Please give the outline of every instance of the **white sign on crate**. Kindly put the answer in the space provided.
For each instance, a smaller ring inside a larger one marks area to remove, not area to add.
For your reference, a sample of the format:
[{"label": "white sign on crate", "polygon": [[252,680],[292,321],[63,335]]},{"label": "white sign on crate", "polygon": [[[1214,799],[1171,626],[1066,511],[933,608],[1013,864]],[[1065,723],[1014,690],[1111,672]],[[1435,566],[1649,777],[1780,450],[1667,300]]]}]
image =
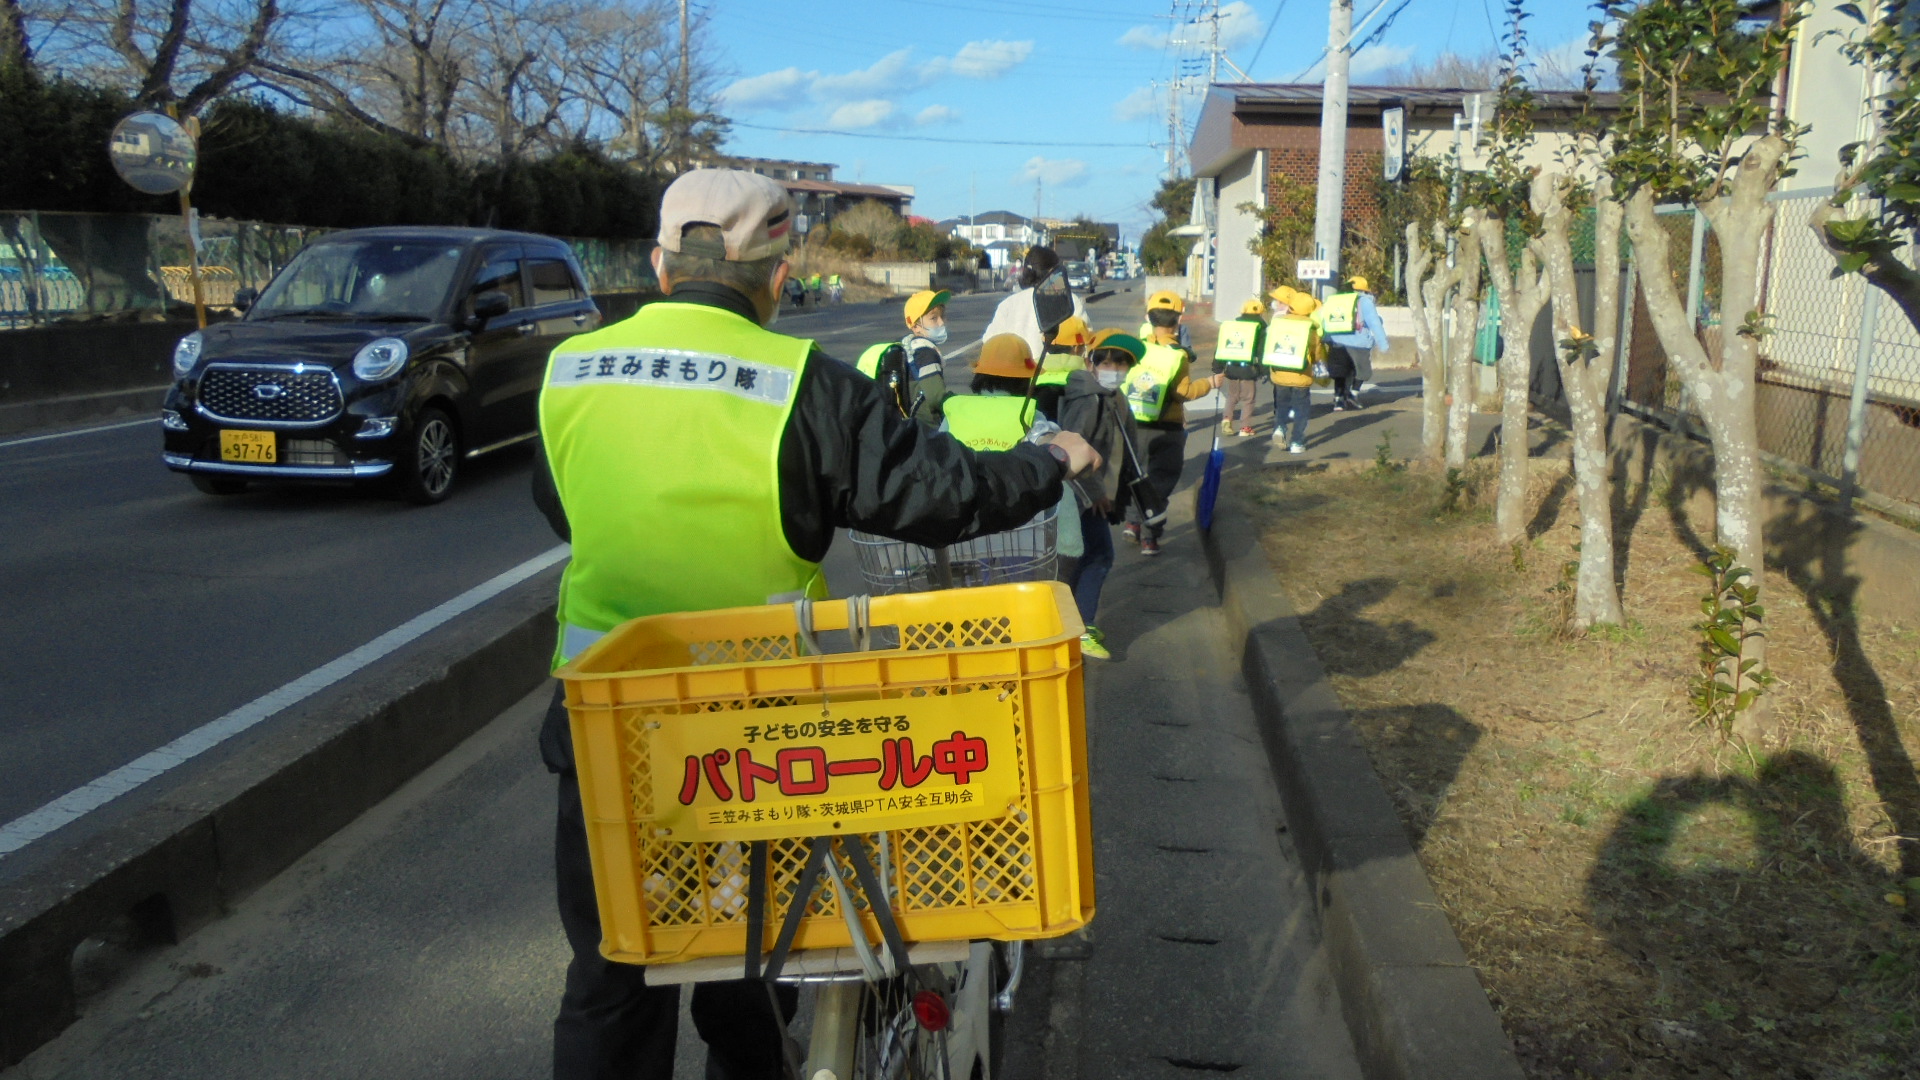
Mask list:
[{"label": "white sign on crate", "polygon": [[1297,261],[1296,276],[1301,281],[1324,281],[1333,278],[1329,260],[1302,259]]}]

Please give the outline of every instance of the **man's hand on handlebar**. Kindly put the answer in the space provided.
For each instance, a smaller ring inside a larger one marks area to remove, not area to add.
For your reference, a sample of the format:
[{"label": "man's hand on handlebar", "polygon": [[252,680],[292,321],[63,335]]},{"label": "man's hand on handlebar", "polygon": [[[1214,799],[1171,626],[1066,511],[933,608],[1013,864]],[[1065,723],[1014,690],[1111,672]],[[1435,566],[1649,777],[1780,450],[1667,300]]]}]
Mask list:
[{"label": "man's hand on handlebar", "polygon": [[1093,470],[1100,469],[1103,457],[1079,434],[1069,431],[1061,431],[1046,440],[1044,444],[1058,448],[1067,455],[1067,479],[1073,479]]}]

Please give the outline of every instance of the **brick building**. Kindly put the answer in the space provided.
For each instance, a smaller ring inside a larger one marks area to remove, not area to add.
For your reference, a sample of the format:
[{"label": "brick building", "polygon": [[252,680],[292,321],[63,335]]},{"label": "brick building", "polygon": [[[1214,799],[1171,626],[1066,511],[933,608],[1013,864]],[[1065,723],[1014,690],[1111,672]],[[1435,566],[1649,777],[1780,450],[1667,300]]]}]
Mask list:
[{"label": "brick building", "polygon": [[[1200,243],[1215,252],[1211,291],[1222,317],[1231,317],[1243,300],[1266,291],[1263,268],[1247,246],[1260,229],[1259,217],[1238,210],[1243,203],[1268,208],[1278,196],[1274,178],[1284,176],[1301,186],[1309,215],[1317,186],[1322,88],[1319,84],[1215,84],[1204,103],[1189,150],[1206,232]],[[1385,148],[1382,114],[1393,108],[1404,109],[1405,156],[1443,157],[1453,147],[1455,116],[1461,117],[1461,158],[1468,169],[1484,167],[1484,148],[1476,144],[1477,120],[1492,121],[1492,94],[1464,89],[1355,86],[1350,88],[1343,207],[1343,233],[1374,230],[1380,214],[1375,178],[1382,176]],[[1536,144],[1526,158],[1546,165],[1562,146],[1578,104],[1572,91],[1536,91]]]}]

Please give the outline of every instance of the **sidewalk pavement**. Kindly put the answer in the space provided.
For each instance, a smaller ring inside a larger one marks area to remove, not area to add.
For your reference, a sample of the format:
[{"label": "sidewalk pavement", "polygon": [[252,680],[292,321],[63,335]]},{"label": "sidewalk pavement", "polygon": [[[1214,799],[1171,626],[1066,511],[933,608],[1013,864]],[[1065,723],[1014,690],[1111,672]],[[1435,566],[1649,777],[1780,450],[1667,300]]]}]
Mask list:
[{"label": "sidewalk pavement", "polygon": [[[136,956],[118,979],[88,1000],[78,1023],[4,1076],[9,1080],[341,1077],[484,1080],[547,1076],[551,1019],[567,954],[553,910],[551,856],[554,782],[539,764],[533,741],[548,690],[522,700],[432,768],[189,941]],[[1180,495],[1158,560],[1122,543],[1099,620],[1118,659],[1087,667],[1099,914],[1087,935],[1039,948],[1013,1019],[1008,1074],[1020,1078],[1190,1077],[1196,1071],[1356,1080],[1359,1074],[1297,856],[1288,839],[1278,796],[1192,522],[1192,498]],[[1215,414],[1195,408],[1185,489],[1197,484]],[[700,1076],[700,1045],[683,1016],[679,1079]],[[836,544],[828,579],[843,589],[851,582],[851,545]],[[1359,438],[1358,429],[1329,436],[1326,452]]]}]

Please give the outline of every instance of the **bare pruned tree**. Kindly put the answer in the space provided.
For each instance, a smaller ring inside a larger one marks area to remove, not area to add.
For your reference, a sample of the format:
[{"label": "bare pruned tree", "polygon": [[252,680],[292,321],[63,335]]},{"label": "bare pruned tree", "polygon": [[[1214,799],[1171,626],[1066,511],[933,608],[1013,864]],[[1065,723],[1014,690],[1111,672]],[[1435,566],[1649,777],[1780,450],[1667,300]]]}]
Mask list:
[{"label": "bare pruned tree", "polygon": [[175,108],[184,115],[192,115],[254,73],[301,11],[300,0],[73,0],[59,4],[44,2],[24,8],[23,29],[37,19],[45,24],[39,59],[104,84],[125,87],[143,106]]}]

